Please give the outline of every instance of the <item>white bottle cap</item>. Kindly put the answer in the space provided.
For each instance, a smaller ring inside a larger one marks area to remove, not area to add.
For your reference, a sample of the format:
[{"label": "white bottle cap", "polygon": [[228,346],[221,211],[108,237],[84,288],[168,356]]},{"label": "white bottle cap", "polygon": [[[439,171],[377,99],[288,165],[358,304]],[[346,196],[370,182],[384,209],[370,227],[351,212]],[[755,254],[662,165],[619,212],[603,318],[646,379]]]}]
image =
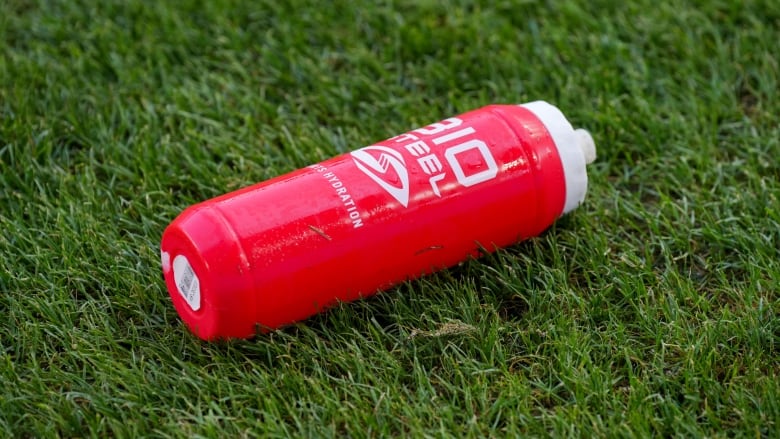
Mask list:
[{"label": "white bottle cap", "polygon": [[587,189],[587,176],[586,165],[593,162],[596,157],[596,148],[595,143],[589,132],[583,129],[574,129],[560,110],[556,107],[544,101],[536,101],[520,105],[534,113],[546,127],[554,142],[561,160],[565,176],[566,198],[562,215],[573,210],[583,202]]}]

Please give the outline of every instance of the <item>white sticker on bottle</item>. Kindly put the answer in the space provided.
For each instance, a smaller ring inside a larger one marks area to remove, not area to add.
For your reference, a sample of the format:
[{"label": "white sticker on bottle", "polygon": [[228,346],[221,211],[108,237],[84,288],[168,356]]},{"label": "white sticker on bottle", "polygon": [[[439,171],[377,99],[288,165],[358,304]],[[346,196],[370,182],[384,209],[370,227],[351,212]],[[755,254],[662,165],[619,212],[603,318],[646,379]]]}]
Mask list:
[{"label": "white sticker on bottle", "polygon": [[174,258],[173,265],[174,279],[177,289],[194,312],[200,310],[201,302],[199,280],[188,260],[184,255],[178,255]]}]

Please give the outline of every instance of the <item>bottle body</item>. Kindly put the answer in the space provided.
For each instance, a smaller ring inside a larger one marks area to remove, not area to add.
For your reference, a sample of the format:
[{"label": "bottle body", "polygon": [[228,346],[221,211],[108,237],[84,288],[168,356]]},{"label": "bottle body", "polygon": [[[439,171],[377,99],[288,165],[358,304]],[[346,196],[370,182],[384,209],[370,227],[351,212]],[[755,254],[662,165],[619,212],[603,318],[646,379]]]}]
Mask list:
[{"label": "bottle body", "polygon": [[[546,103],[521,105],[492,105],[444,120],[267,181],[190,207],[167,228],[162,239],[163,272],[174,306],[193,332],[204,339],[251,336],[259,329],[273,329],[308,317],[337,303],[367,296],[397,284],[456,264],[483,251],[492,251],[541,233],[561,215],[583,201],[586,186],[585,159],[577,145],[577,137],[558,110]],[[575,188],[567,188],[567,182],[584,178]],[[562,153],[562,142],[570,151]]]}]

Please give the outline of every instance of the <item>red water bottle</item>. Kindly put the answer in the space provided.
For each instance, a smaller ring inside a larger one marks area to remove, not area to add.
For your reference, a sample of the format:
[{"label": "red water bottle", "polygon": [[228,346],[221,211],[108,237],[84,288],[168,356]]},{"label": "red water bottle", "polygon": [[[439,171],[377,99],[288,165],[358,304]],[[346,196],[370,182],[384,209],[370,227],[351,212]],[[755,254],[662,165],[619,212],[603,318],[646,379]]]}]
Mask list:
[{"label": "red water bottle", "polygon": [[541,233],[559,217],[575,208],[583,201],[587,187],[586,165],[595,159],[595,144],[586,130],[575,130],[558,108],[541,101],[520,105],[492,105],[438,122],[270,180],[189,207],[167,227],[162,237],[161,252],[164,279],[177,312],[196,335],[205,339],[253,336],[257,330],[272,329],[304,319],[340,301],[351,301],[479,255],[482,250],[493,251]]}]

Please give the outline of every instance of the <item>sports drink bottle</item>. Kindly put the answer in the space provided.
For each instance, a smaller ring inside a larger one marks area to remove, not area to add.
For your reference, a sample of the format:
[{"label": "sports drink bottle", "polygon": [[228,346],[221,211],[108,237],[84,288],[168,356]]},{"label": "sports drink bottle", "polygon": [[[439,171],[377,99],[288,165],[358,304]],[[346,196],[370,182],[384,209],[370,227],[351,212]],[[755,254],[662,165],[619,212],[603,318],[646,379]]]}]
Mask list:
[{"label": "sports drink bottle", "polygon": [[575,209],[584,199],[587,187],[586,165],[595,159],[595,145],[588,131],[574,128],[558,108],[541,100],[520,105],[491,105],[437,122],[272,179],[186,208],[164,231],[161,244],[162,267],[166,285],[177,312],[192,332],[203,339],[243,338],[299,321],[342,301],[354,300],[418,277],[540,234],[562,215]]}]

